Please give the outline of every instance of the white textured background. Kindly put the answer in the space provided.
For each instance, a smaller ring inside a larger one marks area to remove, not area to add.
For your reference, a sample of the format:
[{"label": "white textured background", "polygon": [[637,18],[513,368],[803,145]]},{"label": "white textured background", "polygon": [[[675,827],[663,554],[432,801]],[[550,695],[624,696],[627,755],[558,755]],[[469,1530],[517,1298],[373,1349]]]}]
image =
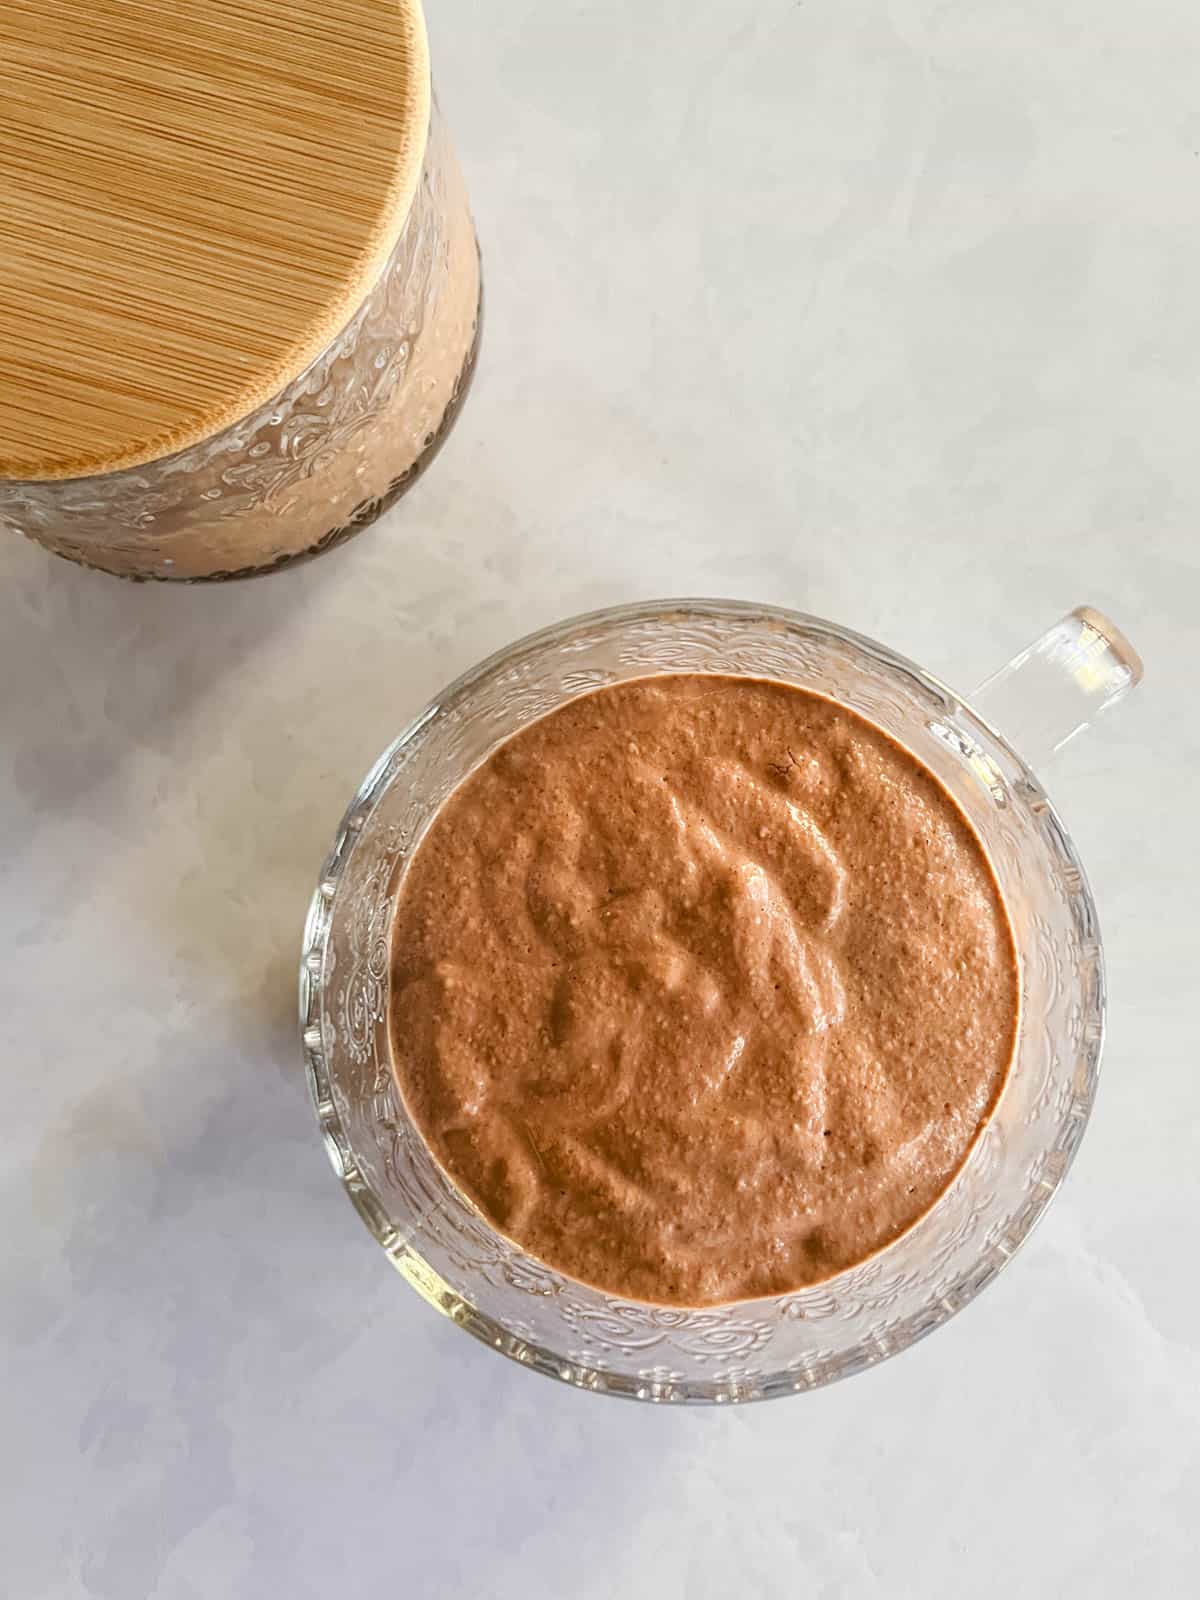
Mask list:
[{"label": "white textured background", "polygon": [[[252,585],[186,590],[130,587],[68,567],[13,539],[0,546],[0,798],[4,1119],[0,1158],[0,1589],[15,1600],[316,1600],[320,1597],[844,1597],[1177,1596],[1196,1592],[1200,1493],[1200,1090],[1195,1019],[1198,525],[1200,521],[1200,15],[1193,0],[511,0],[429,0],[439,86],[474,195],[487,264],[488,318],[478,386],[436,469],[373,533],[317,564]],[[380,748],[445,680],[515,635],[587,606],[686,591],[767,599],[826,615],[880,637],[965,689],[1076,601],[1110,607],[1147,657],[1145,689],[1065,761],[1051,784],[1090,868],[1107,935],[1112,1021],[1098,1111],[1066,1189],[1023,1254],[975,1306],[913,1352],[830,1391],[738,1412],[664,1412],[576,1395],[494,1358],[428,1311],[389,1269],[333,1181],[313,1128],[294,1035],[294,970],[305,903],[343,803]]]}]

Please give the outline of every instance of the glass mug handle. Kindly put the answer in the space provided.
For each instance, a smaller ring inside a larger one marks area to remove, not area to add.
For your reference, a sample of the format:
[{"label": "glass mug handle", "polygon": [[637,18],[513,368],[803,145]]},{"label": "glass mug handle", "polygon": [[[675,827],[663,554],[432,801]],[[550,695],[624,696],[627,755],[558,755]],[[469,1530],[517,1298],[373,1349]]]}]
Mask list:
[{"label": "glass mug handle", "polygon": [[1120,630],[1103,613],[1085,605],[1073,610],[977,688],[969,704],[991,727],[1013,740],[1026,763],[1038,772],[1066,745],[1142,680],[1143,661]]}]

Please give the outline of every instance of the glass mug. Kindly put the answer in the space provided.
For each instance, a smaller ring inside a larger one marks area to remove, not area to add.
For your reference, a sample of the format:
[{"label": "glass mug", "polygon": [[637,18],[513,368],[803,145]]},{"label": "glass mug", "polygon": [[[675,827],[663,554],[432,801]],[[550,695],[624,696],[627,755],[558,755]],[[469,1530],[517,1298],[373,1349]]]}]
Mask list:
[{"label": "glass mug", "polygon": [[[484,1343],[541,1373],[585,1389],[658,1402],[742,1402],[814,1389],[892,1356],[946,1321],[995,1277],[1032,1229],[1067,1172],[1094,1102],[1104,1029],[1104,972],[1096,908],[1075,849],[1034,773],[999,730],[1013,733],[1029,759],[1041,763],[1141,679],[1140,661],[1119,632],[1099,614],[1084,607],[1065,618],[982,687],[971,703],[886,647],[828,622],[771,607],[723,601],[677,601],[627,606],[571,619],[512,645],[469,671],[426,708],[369,772],[340,826],[309,910],[300,977],[300,1015],[309,1080],[329,1158],[364,1220],[401,1274],[432,1304]],[[676,671],[762,675],[812,689],[848,705],[891,734],[936,772],[970,818],[987,848],[1012,920],[1022,971],[1018,1051],[999,1105],[959,1176],[928,1214],[884,1251],[812,1288],[698,1311],[613,1298],[554,1271],[497,1232],[439,1168],[407,1114],[392,1077],[388,1031],[389,930],[402,872],[443,799],[503,741],[572,697],[627,678]]]}]

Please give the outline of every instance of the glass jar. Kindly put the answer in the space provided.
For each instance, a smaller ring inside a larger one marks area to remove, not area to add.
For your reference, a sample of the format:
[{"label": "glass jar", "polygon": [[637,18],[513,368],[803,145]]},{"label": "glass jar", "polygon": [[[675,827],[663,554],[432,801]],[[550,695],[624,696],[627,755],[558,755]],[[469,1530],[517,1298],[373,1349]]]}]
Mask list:
[{"label": "glass jar", "polygon": [[[405,44],[407,114],[421,118],[407,155],[414,175],[389,253],[352,314],[295,377],[219,429],[158,458],[89,474],[0,479],[0,528],[26,534],[56,553],[103,571],[139,579],[212,580],[266,572],[333,547],[366,526],[411,485],[436,454],[460,408],[473,371],[479,336],[481,285],[478,250],[463,182],[430,90],[420,7],[414,1],[397,7],[412,32]],[[197,11],[180,14],[189,23],[212,7],[200,0]],[[0,446],[3,441],[3,395],[0,391]]]},{"label": "glass jar", "polygon": [[[436,699],[377,761],[346,812],[314,895],[305,931],[300,980],[301,1027],[310,1083],[329,1158],[365,1222],[399,1272],[432,1304],[482,1343],[546,1375],[595,1392],[661,1402],[758,1400],[810,1390],[878,1363],[940,1326],[994,1279],[1029,1233],[1063,1180],[1085,1129],[1096,1090],[1104,1026],[1104,974],[1097,912],[1076,851],[1033,771],[991,723],[995,717],[1039,765],[1141,677],[1138,658],[1107,620],[1084,608],[1066,618],[980,690],[972,705],[888,648],[825,621],[769,607],[715,600],[633,605],[570,620],[511,646],[466,674]],[[958,1177],[929,1213],[887,1249],[827,1282],[786,1295],[697,1310],[639,1304],[602,1293],[549,1268],[499,1233],[449,1180],[408,1115],[393,1079],[388,1022],[389,938],[393,908],[405,865],[445,796],[507,737],[577,695],[632,677],[681,670],[771,677],[825,694],[874,721],[936,772],[970,818],[986,846],[1011,917],[1021,968],[1021,1010],[1016,1057],[998,1106]]]}]

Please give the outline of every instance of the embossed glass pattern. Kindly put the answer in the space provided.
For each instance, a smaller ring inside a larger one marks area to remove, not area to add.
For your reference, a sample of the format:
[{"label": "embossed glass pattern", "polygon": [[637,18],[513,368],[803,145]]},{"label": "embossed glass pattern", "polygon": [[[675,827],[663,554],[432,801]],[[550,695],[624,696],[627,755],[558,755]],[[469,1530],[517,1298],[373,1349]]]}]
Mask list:
[{"label": "embossed glass pattern", "polygon": [[[575,619],[523,641],[467,673],[417,719],[369,773],[339,830],[309,912],[301,973],[301,1022],[310,1082],[329,1156],[353,1201],[394,1265],[426,1299],[478,1339],[536,1370],[585,1389],[655,1401],[747,1401],[813,1389],[892,1356],[944,1322],[991,1281],[1029,1233],[1068,1170],[1095,1094],[1103,1031],[1104,979],[1096,911],[1075,851],[1041,786],[1010,747],[950,690],[884,647],[819,620],[760,606],[699,601],[640,605]],[[391,1077],[387,1026],[389,925],[402,870],[443,798],[502,740],[573,695],[626,678],[673,670],[763,674],[831,695],[875,721],[933,768],[970,816],[988,849],[1011,913],[1022,968],[1022,1016],[1016,1063],[996,1113],[956,1182],[926,1217],[885,1252],[819,1286],[788,1295],[699,1311],[660,1308],[615,1299],[557,1274],[499,1235],[449,1181],[408,1119]]]},{"label": "embossed glass pattern", "polygon": [[333,546],[367,525],[410,485],[432,458],[454,419],[473,369],[479,327],[480,283],[478,251],[463,182],[435,105],[421,179],[403,230],[378,282],[337,339],[277,398],[204,442],[158,461],[94,477],[32,482],[0,479],[0,529],[26,534],[62,556],[121,576],[177,580],[219,579],[267,571]]}]

